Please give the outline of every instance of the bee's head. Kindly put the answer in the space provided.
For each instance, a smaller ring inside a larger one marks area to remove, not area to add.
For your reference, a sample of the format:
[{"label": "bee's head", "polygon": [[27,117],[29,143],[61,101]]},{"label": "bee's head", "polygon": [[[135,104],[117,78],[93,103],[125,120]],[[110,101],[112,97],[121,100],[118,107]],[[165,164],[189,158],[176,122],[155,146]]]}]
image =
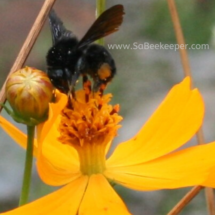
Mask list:
[{"label": "bee's head", "polygon": [[69,82],[70,74],[68,70],[69,69],[60,69],[48,68],[47,73],[51,81],[55,88],[56,88],[63,93],[67,94],[69,90]]}]

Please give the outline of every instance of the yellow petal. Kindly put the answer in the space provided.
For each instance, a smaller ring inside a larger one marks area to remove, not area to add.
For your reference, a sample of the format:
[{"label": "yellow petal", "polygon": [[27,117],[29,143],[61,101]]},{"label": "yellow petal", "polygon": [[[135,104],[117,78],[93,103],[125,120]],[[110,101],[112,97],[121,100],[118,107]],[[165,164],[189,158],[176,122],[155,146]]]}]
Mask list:
[{"label": "yellow petal", "polygon": [[77,215],[77,211],[79,207],[82,198],[88,181],[88,177],[86,176],[82,176],[82,177],[58,190],[52,193],[33,202],[8,212],[2,213],[4,215],[57,215]]},{"label": "yellow petal", "polygon": [[62,165],[66,165],[68,166],[72,164],[80,165],[79,164],[77,151],[72,147],[68,145],[64,144],[61,143],[58,139],[60,135],[59,131],[58,130],[58,126],[60,122],[60,117],[58,117],[55,124],[51,127],[49,133],[44,140],[42,144],[38,144],[42,146],[42,151],[43,155],[49,159],[51,163],[55,164],[60,163],[59,169],[60,168],[62,168]]},{"label": "yellow petal", "polygon": [[213,143],[191,147],[187,149],[172,153],[146,163],[139,164],[135,165],[120,167],[108,167],[104,174],[107,177],[115,182],[132,189],[141,190],[171,189],[176,188],[198,185],[205,185],[207,180],[210,174],[210,177],[211,186],[215,187],[215,174],[211,175],[210,173],[215,164],[215,158],[214,154],[215,150],[215,141]]},{"label": "yellow petal", "polygon": [[59,124],[61,119],[60,112],[65,106],[67,102],[67,98],[65,95],[58,93],[58,102],[50,105],[50,112],[49,119],[42,125],[38,129],[38,143],[39,143],[37,168],[40,176],[42,180],[46,183],[50,185],[57,186],[66,184],[74,180],[80,176],[79,163],[78,156],[76,150],[69,146],[62,143],[58,141],[60,134],[58,130]]},{"label": "yellow petal", "polygon": [[63,108],[66,106],[67,102],[67,96],[57,91],[56,94],[56,103],[50,103],[49,106],[49,116],[48,120],[41,124],[37,126],[38,140],[39,142],[43,142],[44,139],[49,132],[51,127],[54,125],[57,118],[60,114]]},{"label": "yellow petal", "polygon": [[[41,179],[43,180],[43,182],[49,185],[56,186],[64,185],[69,183],[80,177],[82,174],[78,166],[73,164],[68,160],[68,162],[65,162],[65,160],[61,160],[57,159],[54,160],[58,161],[58,163],[57,165],[55,161],[53,166],[53,163],[50,163],[50,160],[47,159],[41,155],[38,157],[37,164],[37,169]],[[63,168],[59,168],[60,165]],[[53,159],[51,160],[52,162],[53,160]]]},{"label": "yellow petal", "polygon": [[80,173],[79,160],[76,150],[72,147],[68,145],[62,143],[57,140],[60,135],[58,129],[58,125],[60,118],[59,116],[55,122],[50,129],[48,135],[44,138],[43,142],[39,144],[37,168],[41,178],[47,184],[56,186],[65,184],[77,177]]},{"label": "yellow petal", "polygon": [[93,175],[90,177],[88,186],[79,210],[79,215],[128,215],[130,214],[127,209],[125,205],[110,185],[107,180],[103,175],[99,174],[97,175]]},{"label": "yellow petal", "polygon": [[197,89],[193,90],[190,90],[190,80],[187,76],[180,84],[174,86],[169,93],[165,99],[147,122],[136,136],[130,140],[120,144],[118,146],[108,161],[108,165],[120,166],[127,165],[135,164],[148,161],[157,158],[170,152],[176,149],[182,145],[189,140],[196,132],[199,128],[202,122],[204,113],[204,104],[201,96]]},{"label": "yellow petal", "polygon": [[210,174],[209,175],[202,185],[208,187],[213,187],[214,189],[215,185],[215,165],[214,167],[210,169]]},{"label": "yellow petal", "polygon": [[[9,122],[4,118],[1,115],[0,117],[0,125],[7,134],[17,143],[22,147],[25,149],[26,149],[27,145],[27,138],[26,134],[25,134]],[[34,140],[34,156],[38,155],[37,154],[37,142],[38,141]]]}]

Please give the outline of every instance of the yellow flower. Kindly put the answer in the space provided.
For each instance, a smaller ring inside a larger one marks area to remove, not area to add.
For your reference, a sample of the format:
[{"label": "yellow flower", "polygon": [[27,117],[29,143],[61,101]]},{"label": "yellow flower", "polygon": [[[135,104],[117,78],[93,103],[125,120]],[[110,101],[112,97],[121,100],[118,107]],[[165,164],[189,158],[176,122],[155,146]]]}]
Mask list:
[{"label": "yellow flower", "polygon": [[[48,121],[38,127],[38,137],[35,141],[35,154],[37,158],[37,166],[40,176],[45,183],[56,186],[65,185],[58,190],[33,202],[11,211],[2,213],[8,215],[21,215],[25,214],[38,215],[107,215],[123,215],[130,214],[122,201],[109,183],[113,182],[135,190],[148,190],[171,189],[196,185],[209,185],[215,187],[214,173],[209,170],[214,169],[215,159],[215,143],[190,147],[186,149],[174,151],[192,138],[201,125],[204,113],[204,105],[200,94],[197,89],[190,90],[190,79],[186,78],[179,84],[174,86],[161,104],[148,121],[134,137],[118,145],[110,157],[105,158],[113,139],[117,134],[118,124],[122,118],[117,114],[119,107],[108,104],[111,98],[110,94],[101,97],[97,94],[93,94],[82,90],[76,93],[76,100],[72,100],[70,107],[66,107],[67,99],[63,94],[59,94],[58,103],[50,105],[51,112]],[[1,117],[0,124],[20,145],[24,146],[25,136]]]}]

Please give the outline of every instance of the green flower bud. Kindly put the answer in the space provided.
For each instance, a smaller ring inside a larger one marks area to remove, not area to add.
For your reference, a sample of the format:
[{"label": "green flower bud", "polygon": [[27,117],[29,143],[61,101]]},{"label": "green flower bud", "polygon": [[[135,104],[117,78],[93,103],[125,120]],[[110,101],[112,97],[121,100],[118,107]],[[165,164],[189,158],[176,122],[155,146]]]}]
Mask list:
[{"label": "green flower bud", "polygon": [[[34,124],[34,125],[46,120],[48,116],[49,103],[52,99],[53,93],[53,86],[48,77],[45,73],[41,71],[34,68],[29,67],[25,67],[11,74],[7,81],[6,86],[6,96],[14,112],[14,115],[26,124]],[[15,119],[16,121],[20,120]]]}]

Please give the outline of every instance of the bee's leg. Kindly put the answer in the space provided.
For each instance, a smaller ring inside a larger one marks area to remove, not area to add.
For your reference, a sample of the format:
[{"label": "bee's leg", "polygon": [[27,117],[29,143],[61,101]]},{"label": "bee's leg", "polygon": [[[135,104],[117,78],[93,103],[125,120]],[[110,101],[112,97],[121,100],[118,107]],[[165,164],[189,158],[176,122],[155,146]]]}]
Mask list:
[{"label": "bee's leg", "polygon": [[69,89],[67,94],[69,99],[70,98],[76,99],[75,90],[75,85],[71,84],[70,80],[68,80],[68,87]]},{"label": "bee's leg", "polygon": [[75,71],[74,74],[71,75],[69,72],[68,78],[69,88],[69,92],[72,96],[72,98],[74,98],[76,100],[75,88],[76,84],[78,81],[80,74],[80,72],[79,71]]},{"label": "bee's leg", "polygon": [[68,89],[69,87],[67,95],[68,96],[68,100],[67,107],[71,109],[73,109],[72,100],[73,99],[75,99],[75,91],[74,86],[73,88],[69,81],[68,80]]},{"label": "bee's leg", "polygon": [[74,98],[76,100],[75,87],[73,87],[71,92],[72,98]]},{"label": "bee's leg", "polygon": [[69,109],[73,109],[72,99],[74,99],[73,95],[72,94],[68,94],[68,101],[67,106]]}]

